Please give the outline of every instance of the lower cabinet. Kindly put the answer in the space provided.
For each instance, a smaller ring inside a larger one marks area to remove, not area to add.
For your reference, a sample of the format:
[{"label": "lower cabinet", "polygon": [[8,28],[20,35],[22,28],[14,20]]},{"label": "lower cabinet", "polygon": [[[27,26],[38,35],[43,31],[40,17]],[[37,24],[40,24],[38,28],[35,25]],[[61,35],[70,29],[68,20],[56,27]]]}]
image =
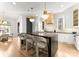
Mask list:
[{"label": "lower cabinet", "polygon": [[64,42],[70,44],[74,44],[74,35],[69,33],[58,33],[58,41],[60,42]]},{"label": "lower cabinet", "polygon": [[79,51],[79,36],[76,36],[75,42],[75,46],[78,51]]}]

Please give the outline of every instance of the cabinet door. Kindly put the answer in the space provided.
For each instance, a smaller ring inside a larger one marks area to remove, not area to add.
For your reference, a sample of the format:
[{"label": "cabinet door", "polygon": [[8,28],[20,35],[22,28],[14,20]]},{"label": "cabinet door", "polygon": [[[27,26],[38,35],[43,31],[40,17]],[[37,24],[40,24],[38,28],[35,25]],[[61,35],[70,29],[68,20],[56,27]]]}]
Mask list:
[{"label": "cabinet door", "polygon": [[78,26],[78,9],[77,9],[73,11],[73,26]]}]

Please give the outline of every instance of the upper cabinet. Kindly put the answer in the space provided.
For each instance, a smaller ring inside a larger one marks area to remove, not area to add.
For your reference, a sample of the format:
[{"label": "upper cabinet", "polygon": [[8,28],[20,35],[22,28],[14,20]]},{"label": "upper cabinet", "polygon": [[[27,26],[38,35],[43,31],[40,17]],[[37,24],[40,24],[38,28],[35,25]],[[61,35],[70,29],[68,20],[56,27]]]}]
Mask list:
[{"label": "upper cabinet", "polygon": [[73,26],[78,26],[78,9],[77,9],[73,11]]}]

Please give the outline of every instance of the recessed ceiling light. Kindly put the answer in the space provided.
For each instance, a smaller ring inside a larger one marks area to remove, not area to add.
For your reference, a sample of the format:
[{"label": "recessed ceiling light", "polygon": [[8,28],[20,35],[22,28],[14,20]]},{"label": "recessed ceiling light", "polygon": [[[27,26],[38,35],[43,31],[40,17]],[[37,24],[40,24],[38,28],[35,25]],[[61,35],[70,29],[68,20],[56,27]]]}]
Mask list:
[{"label": "recessed ceiling light", "polygon": [[14,5],[16,5],[16,2],[11,3]]}]

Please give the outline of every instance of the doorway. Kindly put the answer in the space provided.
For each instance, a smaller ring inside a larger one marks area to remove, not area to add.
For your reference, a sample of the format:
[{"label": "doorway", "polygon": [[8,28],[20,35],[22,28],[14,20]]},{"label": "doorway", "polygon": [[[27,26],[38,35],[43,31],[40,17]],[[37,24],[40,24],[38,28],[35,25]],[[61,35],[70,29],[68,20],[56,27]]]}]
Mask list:
[{"label": "doorway", "polygon": [[32,33],[32,22],[29,21],[30,18],[26,18],[26,27],[27,25],[26,30],[27,28],[26,32],[30,34]]},{"label": "doorway", "polygon": [[20,33],[20,23],[18,21],[17,26],[17,32]]}]

